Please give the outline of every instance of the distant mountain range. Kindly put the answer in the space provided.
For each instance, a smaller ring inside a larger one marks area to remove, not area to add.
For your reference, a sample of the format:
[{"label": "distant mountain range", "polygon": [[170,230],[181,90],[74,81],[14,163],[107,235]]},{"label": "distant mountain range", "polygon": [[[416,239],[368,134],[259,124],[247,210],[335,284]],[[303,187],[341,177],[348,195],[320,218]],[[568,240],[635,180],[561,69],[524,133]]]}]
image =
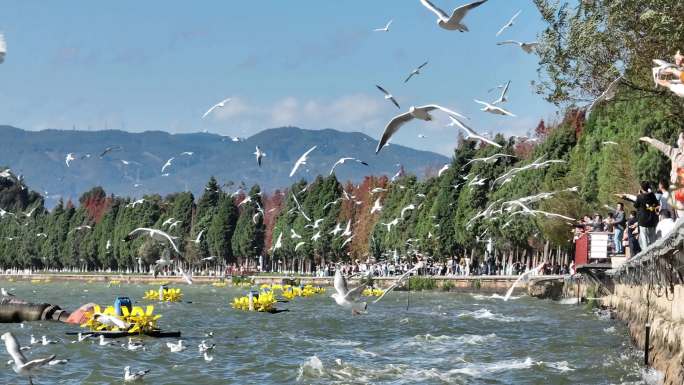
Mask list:
[{"label": "distant mountain range", "polygon": [[[376,140],[362,133],[342,132],[331,129],[311,130],[289,127],[268,129],[236,142],[229,137],[206,133],[174,134],[158,131],[134,133],[117,130],[90,131],[58,130],[28,131],[9,126],[0,126],[0,168],[9,167],[17,174],[22,174],[28,187],[48,196],[46,204],[51,207],[59,197],[76,200],[82,193],[97,185],[101,186],[109,193],[127,196],[139,196],[149,193],[163,194],[187,190],[200,195],[209,177],[213,175],[222,183],[232,181],[237,185],[243,182],[249,187],[257,182],[267,192],[286,187],[301,178],[310,180],[319,174],[327,175],[335,161],[344,156],[357,157],[369,163],[365,166],[355,162],[347,163],[334,171],[340,181],[360,181],[366,175],[394,175],[401,163],[407,172],[422,176],[428,168],[439,168],[450,159],[438,154],[391,144],[378,155],[374,154]],[[309,161],[291,179],[288,175],[296,159],[315,144],[318,148],[310,154]],[[253,154],[257,145],[266,153],[262,167],[258,167]],[[161,175],[162,166],[173,156],[172,165],[165,170],[168,176]],[[74,153],[74,159],[67,168],[65,160],[67,153]],[[113,146],[121,147],[100,157],[105,148]],[[191,151],[193,155],[180,155]]]}]

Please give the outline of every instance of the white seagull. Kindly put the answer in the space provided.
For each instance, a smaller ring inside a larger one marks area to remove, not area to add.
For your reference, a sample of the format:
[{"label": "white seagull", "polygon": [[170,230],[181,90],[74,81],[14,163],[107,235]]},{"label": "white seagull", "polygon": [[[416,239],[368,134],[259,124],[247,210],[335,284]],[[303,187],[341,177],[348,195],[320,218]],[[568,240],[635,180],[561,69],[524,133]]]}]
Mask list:
[{"label": "white seagull", "polygon": [[505,115],[513,117],[517,116],[502,108],[480,100],[474,99],[475,102],[485,106],[480,110],[482,111],[494,114],[501,115]]},{"label": "white seagull", "polygon": [[303,165],[307,164],[308,155],[317,148],[317,146],[313,146],[308,150],[299,158],[298,158],[293,167],[288,177],[292,177],[300,166]]},{"label": "white seagull", "polygon": [[291,231],[290,239],[302,239],[302,236],[297,233],[296,232],[294,229],[290,229]]},{"label": "white seagull", "polygon": [[171,158],[167,160],[165,164],[163,166],[161,170],[161,173],[164,173],[167,168],[171,166],[173,161],[176,158],[172,157]]},{"label": "white seagull", "polygon": [[490,104],[494,105],[504,103],[508,101],[507,97],[507,93],[511,82],[510,80],[502,87],[502,91],[499,98]]},{"label": "white seagull", "polygon": [[413,204],[410,204],[403,208],[402,209],[400,215],[401,219],[403,219],[406,212],[410,210],[413,210],[417,207]]},{"label": "white seagull", "polygon": [[370,214],[374,214],[376,212],[381,212],[383,207],[381,206],[380,202],[380,198],[377,198],[375,201],[373,206],[370,211]]},{"label": "white seagull", "polygon": [[12,368],[17,374],[29,377],[29,384],[32,384],[32,380],[33,372],[37,369],[44,366],[54,359],[56,356],[54,355],[44,358],[27,361],[27,360],[21,351],[21,347],[12,333],[8,332],[3,334],[0,337],[5,342],[5,346],[8,353],[12,358]]},{"label": "white seagull", "polygon": [[537,48],[538,44],[538,42],[523,42],[511,40],[506,40],[504,41],[499,42],[496,44],[500,46],[505,45],[517,45],[525,52],[529,54],[533,53],[536,48]]},{"label": "white seagull", "polygon": [[193,281],[190,275],[182,269],[183,268],[179,266],[178,268],[178,272],[186,283],[189,285],[193,285]]},{"label": "white seagull", "polygon": [[442,10],[428,0],[420,0],[423,5],[438,16],[437,23],[441,28],[448,30],[457,30],[461,32],[466,32],[470,30],[468,28],[462,21],[469,11],[485,3],[488,0],[481,0],[466,4],[454,9],[450,17]]},{"label": "white seagull", "polygon": [[380,90],[384,95],[384,97],[386,100],[390,100],[396,107],[400,109],[400,106],[396,100],[391,93],[390,93],[385,89],[379,85],[376,85],[376,88]]},{"label": "white seagull", "polygon": [[505,157],[517,158],[513,155],[497,153],[492,155],[488,157],[476,158],[474,158],[467,162],[464,166],[466,166],[472,163],[477,162],[483,162],[489,164],[495,163],[498,159]]},{"label": "white seagull", "polygon": [[311,237],[311,240],[315,242],[321,237],[321,231],[319,230],[318,232]]},{"label": "white seagull", "polygon": [[456,126],[462,129],[466,133],[466,137],[469,138],[476,139],[500,148],[502,146],[497,143],[479,134],[459,120],[449,115],[451,122],[448,126]]},{"label": "white seagull", "polygon": [[180,352],[186,349],[186,348],[183,344],[183,340],[179,340],[177,343],[167,342],[166,345],[169,349],[172,352],[177,353],[175,352]]},{"label": "white seagull", "polygon": [[518,12],[514,14],[508,22],[503,26],[501,28],[496,34],[496,36],[498,36],[502,34],[505,30],[513,26],[514,24],[515,19],[519,16],[522,11],[523,10],[519,10]]},{"label": "white seagull", "polygon": [[595,105],[596,105],[604,101],[608,101],[612,100],[615,96],[618,88],[623,78],[623,75],[619,75],[616,79],[612,81],[604,92],[596,99],[591,103],[587,110],[586,115],[588,118],[591,113]]},{"label": "white seagull", "polygon": [[379,28],[372,30],[375,32],[389,32],[390,30],[390,25],[392,24],[393,20],[390,20],[385,26],[384,28]]},{"label": "white seagull", "polygon": [[390,120],[385,129],[376,149],[376,155],[382,149],[389,140],[399,129],[404,124],[414,119],[419,119],[425,121],[432,121],[433,117],[430,113],[431,111],[438,110],[447,113],[453,120],[453,116],[468,119],[464,116],[447,108],[434,104],[421,106],[411,106],[408,111],[395,117]]},{"label": "white seagull", "polygon": [[419,71],[428,64],[428,61],[425,62],[416,68],[412,70],[408,77],[405,79],[404,83],[407,83],[413,76],[418,75],[422,72]]},{"label": "white seagull", "polygon": [[281,248],[282,246],[282,231],[281,231],[276,241],[276,242],[273,247],[273,251],[274,251]]},{"label": "white seagull", "polygon": [[338,160],[332,167],[329,174],[331,176],[337,166],[343,164],[347,161],[352,160],[363,165],[368,166],[368,163],[365,162],[359,159],[350,157],[343,157]]},{"label": "white seagull", "polygon": [[171,247],[177,252],[175,253],[181,254],[172,237],[168,234],[162,231],[157,229],[147,228],[142,227],[132,230],[124,239],[124,241],[129,241],[143,235],[149,236],[155,240],[159,242],[168,242]]},{"label": "white seagull", "polygon": [[0,64],[4,62],[4,59],[6,55],[7,49],[7,47],[5,39],[3,34],[0,34]]},{"label": "white seagull", "polygon": [[256,151],[253,153],[256,157],[257,164],[260,168],[262,163],[262,158],[266,156],[266,153],[260,150],[259,146],[256,146]]},{"label": "white seagull", "polygon": [[449,169],[450,167],[450,165],[449,164],[445,164],[438,172],[438,177],[441,177],[443,173]]},{"label": "white seagull", "polygon": [[66,155],[65,162],[68,168],[69,166],[70,168],[70,162],[74,160],[75,160],[74,153],[69,153]]},{"label": "white seagull", "polygon": [[299,241],[301,242],[298,242],[294,249],[294,251],[296,251],[302,246],[307,243],[303,241]]},{"label": "white seagull", "polygon": [[124,369],[124,382],[136,382],[143,379],[144,376],[150,372],[150,370],[148,369],[132,372],[130,370],[130,366],[126,366]]},{"label": "white seagull", "polygon": [[350,309],[353,315],[360,314],[368,308],[366,302],[359,302],[362,293],[366,286],[363,284],[351,290],[348,289],[346,278],[342,274],[340,268],[337,268],[335,273],[334,282],[334,287],[336,292],[331,295],[337,304],[346,309]]},{"label": "white seagull", "polygon": [[192,240],[190,241],[196,244],[199,244],[202,236],[205,231],[205,229],[202,229],[198,234],[195,240]]},{"label": "white seagull", "polygon": [[217,108],[221,108],[225,106],[227,102],[228,102],[232,99],[229,98],[227,98],[214,105],[206,111],[203,115],[201,119],[203,119],[211,113]]}]

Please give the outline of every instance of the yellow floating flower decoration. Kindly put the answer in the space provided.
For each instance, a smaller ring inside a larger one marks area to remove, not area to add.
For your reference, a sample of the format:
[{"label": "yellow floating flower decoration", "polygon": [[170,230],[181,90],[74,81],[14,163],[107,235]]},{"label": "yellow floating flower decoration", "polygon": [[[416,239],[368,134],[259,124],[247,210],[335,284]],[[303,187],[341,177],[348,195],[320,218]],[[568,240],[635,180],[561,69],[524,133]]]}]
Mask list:
[{"label": "yellow floating flower decoration", "polygon": [[[273,293],[274,292],[263,292],[258,295],[253,296],[253,305],[254,311],[261,312],[270,312],[275,310],[275,305],[277,301]],[[235,297],[231,305],[234,309],[245,311],[249,311],[249,296]]]},{"label": "yellow floating flower decoration", "polygon": [[227,286],[227,282],[214,282],[213,281],[212,286],[217,287],[225,287]]},{"label": "yellow floating flower decoration", "polygon": [[[92,331],[126,331],[129,333],[134,333],[143,334],[158,329],[156,322],[162,315],[154,315],[154,306],[150,305],[144,309],[139,306],[134,306],[130,312],[126,306],[121,307],[122,315],[118,316],[113,306],[108,306],[103,310],[99,305],[95,305],[92,312],[85,312],[86,322],[80,325]],[[96,315],[102,315],[122,321],[122,323],[128,326],[125,330],[118,327],[102,323],[98,321]]]},{"label": "yellow floating flower decoration", "polygon": [[158,290],[149,290],[145,292],[143,299],[149,300],[153,300],[165,302],[177,302],[181,301],[183,296],[182,292],[180,288],[171,288],[167,289],[163,289],[162,299]]},{"label": "yellow floating flower decoration", "polygon": [[372,297],[377,297],[381,296],[384,292],[384,290],[375,288],[366,288],[362,293],[363,296]]}]

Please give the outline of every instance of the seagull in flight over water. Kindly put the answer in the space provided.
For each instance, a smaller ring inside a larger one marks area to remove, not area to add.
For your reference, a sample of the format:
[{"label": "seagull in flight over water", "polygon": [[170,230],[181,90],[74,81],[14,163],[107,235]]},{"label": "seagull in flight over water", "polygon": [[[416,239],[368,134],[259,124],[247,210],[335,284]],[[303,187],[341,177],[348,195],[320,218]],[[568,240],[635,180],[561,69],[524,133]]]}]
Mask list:
[{"label": "seagull in flight over water", "polygon": [[513,117],[517,116],[502,108],[489,103],[474,99],[475,102],[485,106],[480,110],[482,111],[494,114],[501,115],[505,115]]},{"label": "seagull in flight over water", "polygon": [[350,157],[343,157],[338,160],[333,166],[330,171],[329,175],[333,175],[332,174],[337,166],[343,164],[347,161],[352,160],[361,164],[368,166],[368,163],[365,162],[359,159]]},{"label": "seagull in flight over water", "polygon": [[29,384],[32,384],[32,377],[34,371],[46,365],[57,356],[54,355],[44,358],[28,361],[21,351],[21,347],[12,333],[6,332],[0,338],[4,340],[6,349],[8,353],[12,358],[12,368],[18,375],[27,376],[29,380]]},{"label": "seagull in flight over water", "polygon": [[228,103],[231,99],[232,98],[227,98],[214,105],[206,111],[203,115],[201,119],[203,119],[214,111],[215,109],[225,107],[226,103]]},{"label": "seagull in flight over water", "polygon": [[538,44],[538,42],[523,42],[512,40],[506,40],[504,41],[499,42],[496,44],[500,46],[505,45],[517,45],[525,52],[529,54],[533,53],[536,48],[537,48]]},{"label": "seagull in flight over water", "polygon": [[481,0],[466,4],[454,9],[450,17],[441,9],[436,6],[428,0],[420,0],[423,6],[434,13],[438,16],[437,23],[441,28],[448,30],[457,30],[461,32],[468,32],[469,30],[467,26],[462,23],[463,20],[469,11],[485,3],[488,0]]},{"label": "seagull in flight over water", "polygon": [[359,315],[367,309],[367,302],[359,302],[362,293],[366,286],[363,284],[351,290],[348,290],[347,281],[342,274],[341,269],[337,268],[334,277],[334,287],[336,292],[331,295],[337,304],[346,309],[350,309],[353,315]]},{"label": "seagull in flight over water", "polygon": [[376,149],[376,155],[382,149],[389,140],[399,129],[404,124],[414,119],[419,119],[425,121],[432,121],[433,118],[430,112],[435,110],[439,110],[448,114],[451,118],[456,117],[467,119],[465,116],[446,108],[435,104],[420,106],[419,107],[411,106],[408,111],[393,118],[387,125],[380,140]]}]

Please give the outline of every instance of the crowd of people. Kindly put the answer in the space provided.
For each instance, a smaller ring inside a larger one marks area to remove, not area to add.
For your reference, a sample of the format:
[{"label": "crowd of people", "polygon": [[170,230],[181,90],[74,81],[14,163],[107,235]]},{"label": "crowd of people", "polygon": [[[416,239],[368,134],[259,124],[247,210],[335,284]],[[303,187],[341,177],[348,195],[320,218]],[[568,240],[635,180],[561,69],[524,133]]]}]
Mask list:
[{"label": "crowd of people", "polygon": [[575,234],[574,239],[578,239],[587,233],[596,232],[603,232],[611,234],[611,241],[609,251],[616,255],[634,256],[660,238],[667,236],[674,228],[676,217],[683,215],[672,206],[667,181],[660,181],[655,191],[649,182],[643,181],[640,185],[640,189],[637,195],[627,194],[615,194],[618,198],[632,203],[634,208],[627,215],[623,201],[618,202],[616,208],[604,218],[598,213],[594,214],[593,218],[587,215],[579,221],[574,230]]}]

